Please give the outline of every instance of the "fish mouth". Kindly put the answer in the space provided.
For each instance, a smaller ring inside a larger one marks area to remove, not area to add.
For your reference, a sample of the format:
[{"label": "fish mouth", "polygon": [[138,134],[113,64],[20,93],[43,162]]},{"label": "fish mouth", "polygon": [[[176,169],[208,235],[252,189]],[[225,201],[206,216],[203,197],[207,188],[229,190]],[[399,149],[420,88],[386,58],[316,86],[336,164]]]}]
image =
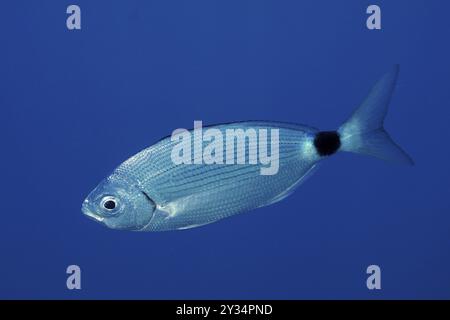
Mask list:
[{"label": "fish mouth", "polygon": [[104,218],[99,216],[91,211],[89,210],[88,206],[88,202],[86,199],[83,203],[81,210],[83,213],[85,215],[91,219],[100,223],[102,223],[104,220]]}]

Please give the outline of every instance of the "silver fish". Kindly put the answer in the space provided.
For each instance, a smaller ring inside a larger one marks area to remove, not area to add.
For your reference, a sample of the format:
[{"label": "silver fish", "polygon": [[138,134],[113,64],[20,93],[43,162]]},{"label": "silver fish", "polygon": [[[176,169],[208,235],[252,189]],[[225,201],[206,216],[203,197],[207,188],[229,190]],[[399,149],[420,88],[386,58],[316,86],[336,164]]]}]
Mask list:
[{"label": "silver fish", "polygon": [[384,120],[400,68],[397,65],[377,82],[364,102],[337,131],[321,131],[307,126],[275,122],[250,121],[210,126],[225,134],[226,129],[277,129],[279,133],[279,171],[273,175],[260,175],[261,164],[176,164],[172,161],[171,154],[176,142],[169,137],[165,138],[128,159],[120,165],[91,192],[82,204],[82,213],[112,229],[144,231],[160,231],[185,229],[205,225],[236,214],[272,204],[283,199],[293,192],[314,170],[318,163],[339,151],[343,151],[369,155],[383,159],[408,164],[414,164],[412,160],[390,137],[383,127]]}]

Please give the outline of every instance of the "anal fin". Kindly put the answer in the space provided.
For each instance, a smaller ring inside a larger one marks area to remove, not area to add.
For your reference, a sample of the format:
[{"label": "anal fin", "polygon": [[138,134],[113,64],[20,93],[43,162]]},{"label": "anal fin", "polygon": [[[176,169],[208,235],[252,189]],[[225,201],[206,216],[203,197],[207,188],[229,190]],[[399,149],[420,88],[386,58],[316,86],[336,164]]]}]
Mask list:
[{"label": "anal fin", "polygon": [[266,203],[258,207],[262,207],[270,205],[280,201],[284,199],[294,192],[296,188],[302,184],[305,181],[315,172],[317,168],[317,164],[313,164],[311,168],[307,170],[305,174],[289,187],[281,193],[277,195]]}]

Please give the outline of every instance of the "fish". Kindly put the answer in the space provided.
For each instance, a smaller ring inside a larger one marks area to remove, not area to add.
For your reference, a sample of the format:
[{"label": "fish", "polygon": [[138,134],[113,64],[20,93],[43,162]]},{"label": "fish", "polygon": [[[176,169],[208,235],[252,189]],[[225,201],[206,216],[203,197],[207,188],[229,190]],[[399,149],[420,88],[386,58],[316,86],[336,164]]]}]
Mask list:
[{"label": "fish", "polygon": [[[90,218],[112,229],[136,231],[167,231],[188,229],[205,225],[239,214],[276,203],[291,195],[305,180],[315,172],[319,164],[339,152],[348,152],[372,156],[380,159],[407,165],[414,165],[412,158],[395,143],[384,128],[384,121],[399,73],[399,65],[395,65],[375,83],[365,100],[336,131],[322,131],[310,126],[271,121],[245,121],[208,126],[225,135],[227,130],[234,129],[276,130],[278,137],[277,174],[264,175],[260,172],[265,164],[259,163],[213,163],[181,164],[173,162],[173,151],[178,141],[169,136],[132,156],[121,164],[90,192],[82,204],[82,212]],[[249,156],[250,147],[244,155]]]}]

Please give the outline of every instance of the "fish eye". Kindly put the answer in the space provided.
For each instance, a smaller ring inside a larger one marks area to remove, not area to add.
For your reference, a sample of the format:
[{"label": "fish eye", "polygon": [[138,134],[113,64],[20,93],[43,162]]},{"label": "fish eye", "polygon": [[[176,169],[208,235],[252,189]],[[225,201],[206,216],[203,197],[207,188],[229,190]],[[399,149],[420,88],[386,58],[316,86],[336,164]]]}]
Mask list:
[{"label": "fish eye", "polygon": [[101,201],[101,205],[104,209],[108,211],[112,211],[118,207],[118,203],[117,199],[111,196],[105,196],[107,197],[103,197]]}]

